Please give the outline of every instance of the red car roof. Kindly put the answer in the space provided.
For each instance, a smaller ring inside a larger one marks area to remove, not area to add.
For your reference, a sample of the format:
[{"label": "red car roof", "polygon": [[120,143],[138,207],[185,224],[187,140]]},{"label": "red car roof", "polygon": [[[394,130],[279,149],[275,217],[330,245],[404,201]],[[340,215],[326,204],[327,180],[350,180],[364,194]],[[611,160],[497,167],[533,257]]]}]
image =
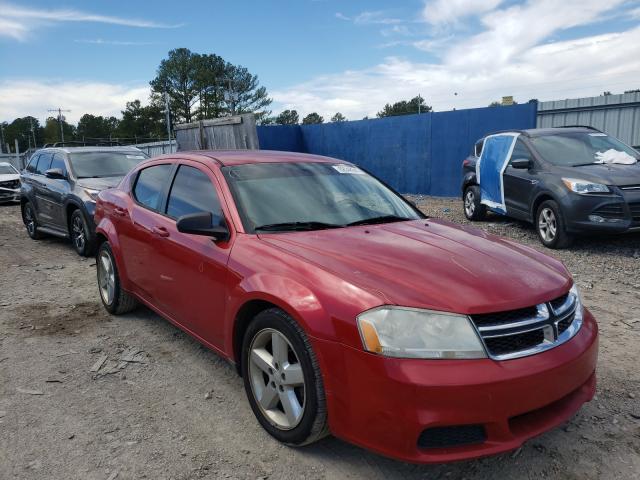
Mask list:
[{"label": "red car roof", "polygon": [[285,163],[305,162],[328,163],[350,163],[343,161],[328,157],[303,153],[262,150],[203,150],[201,151],[191,151],[179,152],[172,154],[167,154],[157,158],[180,158],[198,160],[203,161],[202,157],[206,157],[216,161],[225,166],[229,166],[252,163]]}]

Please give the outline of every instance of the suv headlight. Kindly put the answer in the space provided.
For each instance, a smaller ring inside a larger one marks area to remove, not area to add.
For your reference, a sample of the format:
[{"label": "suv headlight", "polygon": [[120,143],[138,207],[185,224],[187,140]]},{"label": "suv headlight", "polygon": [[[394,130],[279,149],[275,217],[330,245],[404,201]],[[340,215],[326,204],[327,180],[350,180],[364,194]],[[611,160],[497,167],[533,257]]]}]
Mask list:
[{"label": "suv headlight", "polygon": [[84,188],[84,192],[94,201],[96,201],[99,193],[100,193],[100,190],[93,189],[89,188]]},{"label": "suv headlight", "polygon": [[606,185],[597,183],[593,183],[585,180],[574,179],[568,178],[562,178],[564,185],[570,190],[574,192],[579,194],[602,193],[609,193],[610,189]]},{"label": "suv headlight", "polygon": [[486,353],[476,331],[469,318],[463,315],[404,307],[386,306],[372,309],[359,315],[357,321],[364,349],[370,352],[392,357],[407,358],[446,359],[460,358],[469,359],[486,358]]}]

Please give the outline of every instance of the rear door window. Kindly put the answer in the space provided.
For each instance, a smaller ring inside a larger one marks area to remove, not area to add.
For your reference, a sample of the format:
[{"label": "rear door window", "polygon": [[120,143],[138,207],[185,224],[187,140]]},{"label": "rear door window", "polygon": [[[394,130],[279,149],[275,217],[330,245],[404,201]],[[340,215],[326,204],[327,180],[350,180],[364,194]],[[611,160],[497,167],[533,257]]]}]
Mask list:
[{"label": "rear door window", "polygon": [[153,210],[161,210],[161,205],[162,195],[169,179],[173,166],[172,164],[163,164],[144,168],[139,173],[133,191],[134,198],[141,204],[146,207]]},{"label": "rear door window", "polygon": [[38,161],[36,168],[36,172],[35,173],[44,175],[44,174],[50,167],[52,159],[52,155],[49,153],[42,153],[39,158]]},{"label": "rear door window", "polygon": [[203,172],[197,168],[185,165],[181,165],[175,177],[169,196],[167,206],[167,213],[170,217],[175,218],[194,213],[209,212],[213,215],[215,225],[222,217],[221,208],[216,190],[209,177]]}]

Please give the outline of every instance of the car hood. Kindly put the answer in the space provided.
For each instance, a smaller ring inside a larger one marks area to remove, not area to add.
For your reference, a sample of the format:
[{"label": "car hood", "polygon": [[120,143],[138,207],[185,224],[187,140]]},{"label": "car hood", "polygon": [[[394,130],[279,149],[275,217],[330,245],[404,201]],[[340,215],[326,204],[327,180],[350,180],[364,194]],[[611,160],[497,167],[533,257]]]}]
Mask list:
[{"label": "car hood", "polygon": [[562,167],[558,169],[563,177],[568,178],[581,179],[602,184],[619,186],[634,185],[640,184],[640,161],[632,165],[612,164],[598,164],[573,167]]},{"label": "car hood", "polygon": [[14,180],[18,180],[20,179],[20,175],[18,174],[0,174],[0,182],[10,181]]},{"label": "car hood", "polygon": [[416,221],[316,231],[273,234],[260,234],[260,239],[275,247],[312,263],[359,287],[379,296],[382,303],[471,314],[514,309],[541,303],[560,296],[568,290],[573,281],[561,262],[522,245],[490,235],[475,228],[458,226],[442,220],[421,220]]},{"label": "car hood", "polygon": [[88,188],[96,190],[102,190],[114,187],[118,185],[123,177],[119,176],[114,177],[87,178],[78,179],[77,185],[84,188]]}]

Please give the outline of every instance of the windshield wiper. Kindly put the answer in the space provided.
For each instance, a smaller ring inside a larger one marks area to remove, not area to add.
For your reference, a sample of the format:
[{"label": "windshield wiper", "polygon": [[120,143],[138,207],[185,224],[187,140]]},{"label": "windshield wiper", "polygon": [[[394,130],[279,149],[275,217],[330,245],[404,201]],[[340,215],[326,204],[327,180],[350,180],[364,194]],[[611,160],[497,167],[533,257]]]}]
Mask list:
[{"label": "windshield wiper", "polygon": [[312,221],[307,221],[305,222],[285,222],[281,223],[267,224],[256,227],[254,230],[269,231],[306,231],[326,229],[337,228],[342,228],[343,225]]},{"label": "windshield wiper", "polygon": [[591,162],[589,163],[583,163],[571,165],[571,167],[578,167],[592,165],[596,165],[601,163],[595,162]]},{"label": "windshield wiper", "polygon": [[384,215],[382,216],[373,217],[352,222],[347,224],[346,226],[351,226],[364,225],[375,224],[388,223],[402,221],[408,221],[413,219],[394,215]]}]

